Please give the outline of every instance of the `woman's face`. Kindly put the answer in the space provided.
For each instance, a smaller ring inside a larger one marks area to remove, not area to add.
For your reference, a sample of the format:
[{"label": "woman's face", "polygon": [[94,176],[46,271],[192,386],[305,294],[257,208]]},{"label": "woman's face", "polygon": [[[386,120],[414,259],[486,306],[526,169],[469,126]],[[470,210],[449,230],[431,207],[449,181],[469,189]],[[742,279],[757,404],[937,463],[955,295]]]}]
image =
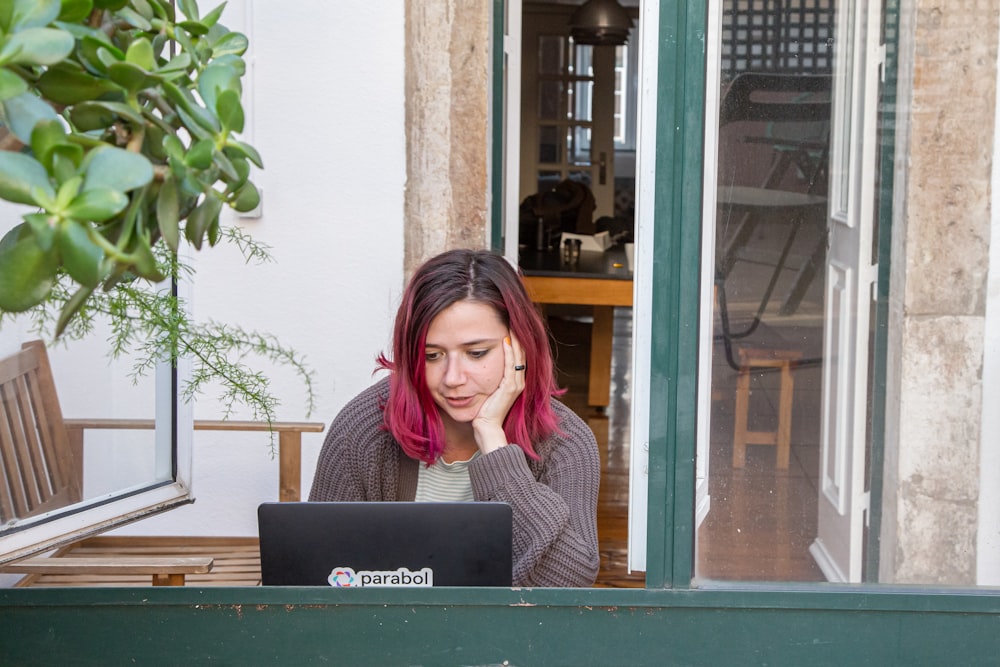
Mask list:
[{"label": "woman's face", "polygon": [[497,388],[503,376],[505,363],[503,341],[510,333],[493,307],[479,302],[465,300],[454,303],[436,316],[428,328],[425,349],[425,367],[427,386],[445,421],[468,424],[477,415],[482,404]]}]

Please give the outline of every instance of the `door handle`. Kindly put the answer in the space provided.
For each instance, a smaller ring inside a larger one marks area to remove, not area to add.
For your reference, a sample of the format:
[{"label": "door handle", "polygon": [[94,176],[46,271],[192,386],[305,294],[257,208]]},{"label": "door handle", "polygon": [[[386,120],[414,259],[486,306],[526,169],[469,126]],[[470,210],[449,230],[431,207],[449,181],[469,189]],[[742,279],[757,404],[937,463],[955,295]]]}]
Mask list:
[{"label": "door handle", "polygon": [[599,164],[599,185],[606,185],[607,165],[607,156],[606,152],[600,152],[598,164]]}]

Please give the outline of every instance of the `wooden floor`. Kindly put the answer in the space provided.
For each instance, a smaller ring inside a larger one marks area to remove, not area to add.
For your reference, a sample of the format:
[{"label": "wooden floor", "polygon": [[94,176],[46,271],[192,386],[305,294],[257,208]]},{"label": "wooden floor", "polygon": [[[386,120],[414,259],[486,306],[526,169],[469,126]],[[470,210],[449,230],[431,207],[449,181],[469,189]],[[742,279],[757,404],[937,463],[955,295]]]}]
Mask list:
[{"label": "wooden floor", "polygon": [[602,474],[598,505],[598,533],[601,558],[601,568],[596,587],[643,587],[645,580],[643,572],[628,573],[627,552],[630,439],[630,400],[629,370],[631,341],[630,309],[617,309],[612,360],[611,404],[601,413],[587,406],[587,381],[589,370],[590,338],[590,322],[585,318],[586,311],[567,308],[562,315],[550,315],[549,320],[550,331],[557,344],[557,367],[560,385],[568,390],[561,400],[588,422],[598,442],[602,457]]},{"label": "wooden floor", "polygon": [[[739,469],[732,468],[732,433],[736,372],[728,366],[720,348],[714,356],[709,473],[710,510],[697,529],[696,579],[760,581],[824,581],[824,577],[808,551],[816,535],[820,369],[816,364],[795,369],[792,452],[789,470],[776,470],[774,447],[748,446],[746,467]],[[603,587],[643,587],[644,574],[627,572],[627,519],[630,446],[631,310],[616,309],[612,371],[612,402],[602,416],[586,405],[586,381],[589,350],[589,323],[572,315],[560,317],[550,314],[549,325],[557,344],[561,385],[569,389],[563,401],[588,421],[602,450],[603,464],[598,521],[602,566],[597,585]],[[777,375],[764,373],[754,377],[751,427],[764,429],[776,413]],[[819,338],[813,329],[786,329],[783,334],[814,342]],[[763,337],[773,333],[762,328]]]}]

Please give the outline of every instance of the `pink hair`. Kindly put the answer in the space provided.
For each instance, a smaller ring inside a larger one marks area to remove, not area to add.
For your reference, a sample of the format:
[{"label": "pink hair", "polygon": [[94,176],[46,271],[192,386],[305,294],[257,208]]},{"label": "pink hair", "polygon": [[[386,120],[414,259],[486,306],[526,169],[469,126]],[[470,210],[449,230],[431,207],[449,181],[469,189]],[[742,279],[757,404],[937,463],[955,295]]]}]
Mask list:
[{"label": "pink hair", "polygon": [[444,450],[444,430],[439,411],[426,385],[425,372],[425,345],[428,328],[437,315],[457,301],[468,300],[491,306],[524,348],[526,368],[525,388],[511,408],[503,425],[508,441],[521,447],[530,458],[539,458],[532,445],[559,430],[549,398],[564,393],[557,387],[546,326],[531,301],[517,272],[501,257],[490,252],[459,249],[445,252],[425,262],[412,277],[405,291],[395,320],[391,360],[383,354],[378,357],[379,366],[391,371],[389,396],[385,408],[385,426],[411,458],[434,463]]}]

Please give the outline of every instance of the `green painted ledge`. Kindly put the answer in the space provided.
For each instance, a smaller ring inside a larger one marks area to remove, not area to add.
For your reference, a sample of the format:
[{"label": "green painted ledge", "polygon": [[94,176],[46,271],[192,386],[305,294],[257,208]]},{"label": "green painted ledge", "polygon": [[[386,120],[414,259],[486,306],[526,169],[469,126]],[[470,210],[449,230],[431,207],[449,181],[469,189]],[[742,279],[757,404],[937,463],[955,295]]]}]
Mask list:
[{"label": "green painted ledge", "polygon": [[1000,590],[823,586],[729,585],[694,590],[532,589],[343,590],[282,588],[9,589],[0,593],[0,665],[158,664],[523,665],[1000,665]]}]

